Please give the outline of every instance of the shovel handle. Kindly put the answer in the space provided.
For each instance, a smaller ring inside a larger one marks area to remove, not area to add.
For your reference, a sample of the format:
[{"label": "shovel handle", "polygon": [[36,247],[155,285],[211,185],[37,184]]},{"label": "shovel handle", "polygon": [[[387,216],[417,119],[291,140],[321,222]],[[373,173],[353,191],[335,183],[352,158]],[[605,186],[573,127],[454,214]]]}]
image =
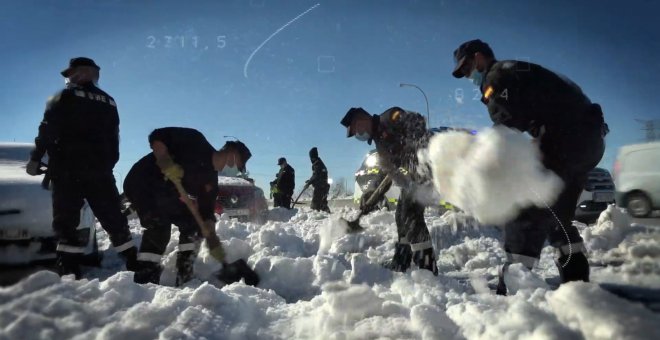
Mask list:
[{"label": "shovel handle", "polygon": [[200,228],[203,236],[207,242],[207,246],[209,250],[213,249],[222,244],[212,227],[211,229],[204,221],[195,205],[188,195],[180,180],[177,181],[172,181],[180,195],[184,203],[187,207],[193,216],[193,217]]},{"label": "shovel handle", "polygon": [[291,207],[296,206],[294,205],[298,204],[298,201],[302,195],[307,189],[309,186],[310,185],[305,185],[301,192],[299,194],[296,198]]}]

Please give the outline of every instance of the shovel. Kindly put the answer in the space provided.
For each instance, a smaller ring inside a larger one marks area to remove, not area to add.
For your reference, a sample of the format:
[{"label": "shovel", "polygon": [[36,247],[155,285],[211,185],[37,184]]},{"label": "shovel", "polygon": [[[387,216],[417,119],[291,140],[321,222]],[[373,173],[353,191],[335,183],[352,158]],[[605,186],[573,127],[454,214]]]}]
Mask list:
[{"label": "shovel", "polygon": [[298,201],[302,195],[307,189],[309,186],[310,185],[305,185],[301,192],[299,194],[291,206],[292,209],[296,204],[299,204]]},{"label": "shovel", "polygon": [[[260,279],[255,271],[251,269],[243,259],[240,259],[232,263],[222,262],[223,267],[217,275],[218,279],[227,284],[237,282],[241,279],[244,279],[246,284],[254,286],[258,284]],[[210,250],[221,245],[220,241],[213,228],[209,227],[203,220],[197,208],[186,192],[180,180],[173,182],[184,203],[190,211],[201,230],[203,236],[207,242],[207,246]]]},{"label": "shovel", "polygon": [[[384,193],[386,189],[388,189],[392,182],[391,176],[386,175],[377,188],[373,192],[366,202],[364,206],[369,207],[374,206]],[[353,221],[349,221],[343,218],[340,219],[344,221],[348,224],[347,233],[357,233],[363,231],[364,229],[359,223],[360,218],[364,215],[368,214],[369,210],[367,209],[361,210],[360,213]]]}]

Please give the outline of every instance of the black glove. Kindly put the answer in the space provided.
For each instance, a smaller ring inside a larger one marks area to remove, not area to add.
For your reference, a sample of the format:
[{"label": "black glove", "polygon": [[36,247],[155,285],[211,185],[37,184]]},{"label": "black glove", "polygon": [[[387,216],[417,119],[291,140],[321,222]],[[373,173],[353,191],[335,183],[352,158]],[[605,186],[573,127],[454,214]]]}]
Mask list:
[{"label": "black glove", "polygon": [[31,160],[27,163],[26,168],[26,173],[32,176],[36,176],[40,174],[40,165],[41,165],[40,161]]},{"label": "black glove", "polygon": [[366,191],[365,193],[364,191],[360,199],[360,210],[364,213],[362,214],[367,214],[375,210],[377,204],[367,205],[367,200],[368,202],[374,192],[372,191]]}]

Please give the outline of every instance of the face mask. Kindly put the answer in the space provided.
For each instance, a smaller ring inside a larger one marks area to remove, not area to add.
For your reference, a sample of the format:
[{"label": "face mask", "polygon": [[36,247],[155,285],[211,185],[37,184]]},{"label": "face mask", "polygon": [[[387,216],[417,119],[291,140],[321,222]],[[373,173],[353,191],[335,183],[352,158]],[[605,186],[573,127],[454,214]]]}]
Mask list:
[{"label": "face mask", "polygon": [[477,70],[475,67],[468,77],[473,83],[473,84],[477,86],[481,86],[482,85],[484,73]]},{"label": "face mask", "polygon": [[219,174],[222,176],[231,177],[236,177],[238,176],[240,172],[237,166],[236,165],[232,167],[228,166],[226,166],[221,170]]},{"label": "face mask", "polygon": [[364,132],[362,133],[357,133],[355,134],[355,138],[360,141],[367,141],[370,139],[370,135],[368,132]]},{"label": "face mask", "polygon": [[240,172],[236,164],[235,155],[234,157],[234,166],[230,166],[226,165],[224,167],[220,172],[221,177],[222,176],[231,177],[237,177]]}]

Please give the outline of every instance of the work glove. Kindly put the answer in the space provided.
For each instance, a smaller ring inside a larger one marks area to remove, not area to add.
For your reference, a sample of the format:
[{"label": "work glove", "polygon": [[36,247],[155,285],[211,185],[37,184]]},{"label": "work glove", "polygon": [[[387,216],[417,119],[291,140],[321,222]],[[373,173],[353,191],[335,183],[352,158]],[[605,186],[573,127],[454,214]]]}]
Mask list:
[{"label": "work glove", "polygon": [[26,173],[32,176],[36,176],[40,174],[39,167],[40,169],[40,163],[39,161],[31,160],[27,163],[26,168]]},{"label": "work glove", "polygon": [[280,191],[278,187],[275,186],[271,188],[271,194],[276,194],[280,193]]},{"label": "work glove", "polygon": [[375,210],[376,206],[374,205],[370,205],[362,204],[362,202],[361,201],[360,211],[364,214],[368,214]]},{"label": "work glove", "polygon": [[184,175],[184,171],[182,167],[175,163],[173,163],[164,168],[161,170],[165,177],[165,179],[169,180],[173,182],[180,182]]},{"label": "work glove", "polygon": [[218,246],[214,248],[209,251],[210,256],[217,260],[219,262],[224,263],[225,259],[225,252],[223,247],[221,246],[223,245],[218,245]]}]

